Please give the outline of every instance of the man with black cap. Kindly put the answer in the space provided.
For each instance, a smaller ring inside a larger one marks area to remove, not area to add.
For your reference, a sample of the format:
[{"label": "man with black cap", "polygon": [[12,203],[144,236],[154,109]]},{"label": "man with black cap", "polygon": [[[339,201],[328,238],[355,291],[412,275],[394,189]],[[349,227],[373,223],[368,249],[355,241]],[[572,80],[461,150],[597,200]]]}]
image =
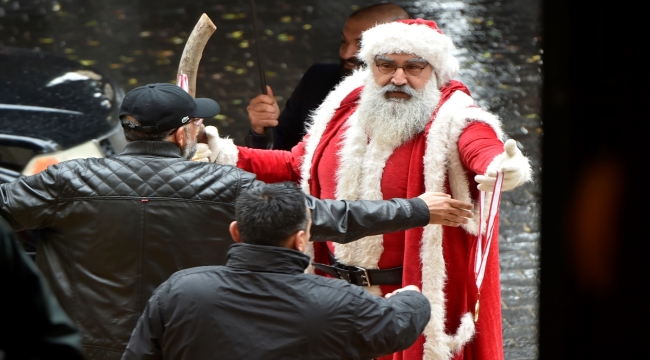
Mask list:
[{"label": "man with black cap", "polygon": [[[215,116],[219,110],[218,103],[209,99],[195,99],[179,87],[171,84],[151,84],[134,89],[127,94],[120,109],[120,117],[128,143],[123,153],[111,158],[74,159],[52,166],[38,174],[0,185],[0,214],[16,231],[28,228],[43,228],[35,261],[48,281],[59,302],[81,332],[87,359],[120,359],[135,325],[153,291],[175,271],[192,267],[223,264],[230,244],[228,226],[234,219],[234,203],[240,193],[259,184],[254,175],[233,167],[187,160],[195,153],[197,130],[203,118]],[[451,222],[458,226],[467,222],[472,205],[435,193],[425,193],[420,198],[356,202],[308,199],[312,214],[312,239],[348,242],[364,236],[422,226],[431,223]]]}]

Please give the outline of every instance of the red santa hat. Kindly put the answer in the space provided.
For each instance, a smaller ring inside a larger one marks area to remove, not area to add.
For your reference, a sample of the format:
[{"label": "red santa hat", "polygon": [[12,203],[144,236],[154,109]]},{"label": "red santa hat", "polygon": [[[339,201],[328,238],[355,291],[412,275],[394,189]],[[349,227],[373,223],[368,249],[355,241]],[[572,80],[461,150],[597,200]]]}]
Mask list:
[{"label": "red santa hat", "polygon": [[455,47],[451,39],[442,32],[434,21],[417,18],[401,20],[377,25],[366,31],[362,35],[359,57],[368,64],[373,64],[375,56],[385,54],[412,54],[421,57],[431,64],[436,73],[439,86],[445,84],[459,72],[459,62],[452,54]]}]

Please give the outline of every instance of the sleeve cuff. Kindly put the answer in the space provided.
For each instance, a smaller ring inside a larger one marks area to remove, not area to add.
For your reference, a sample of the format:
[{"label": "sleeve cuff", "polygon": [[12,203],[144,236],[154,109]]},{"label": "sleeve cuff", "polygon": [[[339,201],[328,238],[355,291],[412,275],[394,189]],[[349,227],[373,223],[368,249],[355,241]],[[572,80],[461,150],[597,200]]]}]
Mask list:
[{"label": "sleeve cuff", "polygon": [[265,134],[261,134],[261,135],[254,132],[251,127],[251,129],[249,129],[249,135],[251,139],[251,144],[253,148],[261,149],[265,149],[267,144],[265,143],[267,142]]},{"label": "sleeve cuff", "polygon": [[411,206],[413,210],[413,215],[412,222],[415,227],[422,227],[428,225],[430,219],[430,215],[428,207],[425,201],[421,199],[416,197],[416,198],[409,199],[407,200]]}]

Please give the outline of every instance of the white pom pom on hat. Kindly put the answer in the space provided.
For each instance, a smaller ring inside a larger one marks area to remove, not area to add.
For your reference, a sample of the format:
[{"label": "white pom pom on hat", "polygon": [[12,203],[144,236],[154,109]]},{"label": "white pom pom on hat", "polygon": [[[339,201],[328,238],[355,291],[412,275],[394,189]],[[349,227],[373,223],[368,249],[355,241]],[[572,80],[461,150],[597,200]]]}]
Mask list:
[{"label": "white pom pom on hat", "polygon": [[459,62],[452,54],[455,47],[451,39],[442,32],[434,21],[419,18],[415,19],[406,19],[377,25],[362,33],[361,45],[358,57],[368,64],[373,64],[375,56],[385,54],[412,54],[423,58],[433,66],[440,86],[444,85],[459,72]]}]

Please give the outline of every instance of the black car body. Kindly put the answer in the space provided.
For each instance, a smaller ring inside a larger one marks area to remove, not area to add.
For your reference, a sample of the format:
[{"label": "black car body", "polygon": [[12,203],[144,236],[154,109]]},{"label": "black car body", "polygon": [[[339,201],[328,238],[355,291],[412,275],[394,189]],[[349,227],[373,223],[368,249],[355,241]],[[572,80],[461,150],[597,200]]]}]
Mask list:
[{"label": "black car body", "polygon": [[[26,49],[0,46],[0,182],[9,182],[19,177],[35,174],[54,164],[70,159],[86,157],[109,157],[123,150],[125,141],[117,114],[125,92],[105,75],[96,70],[58,55]],[[35,243],[38,233],[34,232],[20,234],[27,249]]]}]

